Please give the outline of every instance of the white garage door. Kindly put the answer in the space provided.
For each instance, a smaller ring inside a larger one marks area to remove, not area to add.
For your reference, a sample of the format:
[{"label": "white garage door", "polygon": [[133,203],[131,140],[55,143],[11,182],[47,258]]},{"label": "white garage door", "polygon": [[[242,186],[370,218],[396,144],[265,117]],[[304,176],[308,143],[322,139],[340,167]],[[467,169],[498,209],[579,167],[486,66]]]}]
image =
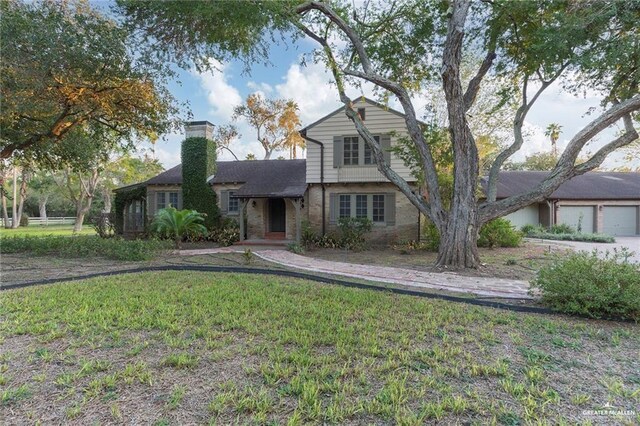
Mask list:
[{"label": "white garage door", "polygon": [[505,219],[509,220],[516,229],[520,229],[523,226],[528,224],[536,226],[539,224],[539,213],[537,204],[526,207],[510,214],[504,217]]},{"label": "white garage door", "polygon": [[563,224],[567,224],[577,231],[581,224],[581,233],[594,233],[594,206],[560,206],[559,211],[559,219],[558,223]]},{"label": "white garage door", "polygon": [[603,211],[603,232],[610,235],[619,236],[628,236],[637,234],[637,220],[638,208],[634,206],[604,206]]}]

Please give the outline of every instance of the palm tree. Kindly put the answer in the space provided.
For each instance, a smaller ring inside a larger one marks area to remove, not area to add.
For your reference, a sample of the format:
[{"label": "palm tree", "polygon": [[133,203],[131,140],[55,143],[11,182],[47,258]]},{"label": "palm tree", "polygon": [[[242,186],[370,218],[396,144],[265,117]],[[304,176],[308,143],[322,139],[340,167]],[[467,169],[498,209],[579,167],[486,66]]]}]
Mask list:
[{"label": "palm tree", "polygon": [[175,243],[176,249],[180,249],[183,238],[193,235],[201,235],[207,232],[207,228],[203,225],[204,221],[204,215],[194,210],[178,210],[172,207],[169,207],[158,211],[151,225],[151,230],[164,237],[173,239]]},{"label": "palm tree", "polygon": [[547,126],[545,133],[545,137],[546,136],[550,137],[552,145],[552,152],[555,158],[557,156],[557,149],[556,144],[558,140],[562,130],[562,126],[556,123],[552,123]]}]

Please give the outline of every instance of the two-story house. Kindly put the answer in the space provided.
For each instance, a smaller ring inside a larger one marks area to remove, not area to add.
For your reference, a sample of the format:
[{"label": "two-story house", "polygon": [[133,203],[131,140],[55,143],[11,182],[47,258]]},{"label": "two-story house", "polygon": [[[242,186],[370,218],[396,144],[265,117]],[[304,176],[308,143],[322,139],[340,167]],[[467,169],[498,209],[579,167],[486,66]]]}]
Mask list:
[{"label": "two-story house", "polygon": [[[318,234],[335,233],[340,217],[368,217],[374,224],[369,238],[376,243],[419,238],[420,217],[416,208],[377,170],[371,150],[357,134],[353,124],[346,116],[342,107],[302,129],[301,133],[307,142],[307,160],[219,161],[214,175],[208,179],[216,193],[222,216],[236,218],[241,226],[241,235],[251,241],[263,239],[299,240],[303,221],[307,221]],[[145,182],[120,189],[125,190],[146,187],[145,200],[132,200],[123,207],[123,232],[140,232],[145,217],[150,218],[160,209],[169,205],[182,208],[181,186],[183,165],[178,165]],[[403,114],[365,98],[360,98],[355,105],[368,127],[376,136],[385,150],[385,158],[394,170],[409,182],[415,182],[408,168],[389,150],[406,131]],[[211,138],[213,125],[205,120],[186,124],[186,137],[199,136]]]}]

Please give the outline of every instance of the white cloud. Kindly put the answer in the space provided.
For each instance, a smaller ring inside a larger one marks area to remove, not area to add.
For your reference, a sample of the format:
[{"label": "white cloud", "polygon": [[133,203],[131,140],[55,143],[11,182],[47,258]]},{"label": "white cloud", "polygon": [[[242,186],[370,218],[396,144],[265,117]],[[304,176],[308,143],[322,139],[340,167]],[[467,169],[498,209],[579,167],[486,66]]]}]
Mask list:
[{"label": "white cloud", "polygon": [[247,82],[247,87],[255,92],[260,92],[263,96],[271,94],[274,90],[272,86],[266,83],[262,82],[263,83],[259,83],[252,81]]},{"label": "white cloud", "polygon": [[[299,105],[299,113],[303,126],[310,124],[343,105],[340,101],[337,89],[332,82],[332,76],[323,64],[311,62],[304,67],[294,62],[289,68],[281,83],[275,86],[277,97],[292,99]],[[373,97],[373,85],[365,84],[361,87],[357,87],[351,84],[347,84],[346,89],[348,95],[352,98],[362,96]]]},{"label": "white cloud", "polygon": [[201,73],[195,73],[207,95],[208,102],[211,107],[211,111],[212,119],[218,122],[227,122],[231,121],[234,106],[238,105],[242,103],[242,98],[238,90],[228,83],[228,65],[216,61],[213,66],[217,69],[211,72]]}]

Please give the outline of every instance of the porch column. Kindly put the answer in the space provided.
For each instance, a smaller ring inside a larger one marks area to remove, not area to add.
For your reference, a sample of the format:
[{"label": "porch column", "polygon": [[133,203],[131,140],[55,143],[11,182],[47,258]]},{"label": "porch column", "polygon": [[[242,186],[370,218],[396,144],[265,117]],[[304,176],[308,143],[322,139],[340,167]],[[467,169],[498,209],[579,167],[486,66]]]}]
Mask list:
[{"label": "porch column", "polygon": [[244,241],[245,237],[244,238],[245,233],[244,218],[244,210],[248,203],[248,199],[242,198],[239,201],[240,205],[239,206],[239,230],[240,228],[239,234],[240,232],[239,239],[240,241]]},{"label": "porch column", "polygon": [[296,243],[300,244],[301,240],[301,209],[302,199],[300,198],[295,198],[297,199],[292,199],[292,203],[294,204],[295,210],[296,232]]}]

